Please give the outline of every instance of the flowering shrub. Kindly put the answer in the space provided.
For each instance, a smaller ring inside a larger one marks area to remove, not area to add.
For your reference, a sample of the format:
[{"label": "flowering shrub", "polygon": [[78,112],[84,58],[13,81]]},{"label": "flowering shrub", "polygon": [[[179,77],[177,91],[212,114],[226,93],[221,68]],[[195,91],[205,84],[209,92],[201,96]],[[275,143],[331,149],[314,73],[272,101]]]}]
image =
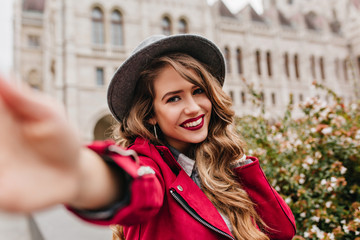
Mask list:
[{"label": "flowering shrub", "polygon": [[245,116],[237,119],[237,129],[243,136],[248,144],[248,153],[259,158],[263,168],[270,182],[283,197],[294,213],[297,226],[297,236],[293,239],[343,239],[360,240],[360,102],[345,106],[342,102],[331,90],[327,90],[335,101],[332,105],[327,105],[315,97],[299,105],[302,112],[302,117],[295,119],[291,118],[292,104],[290,104],[283,118],[277,121],[264,119],[264,117]]}]

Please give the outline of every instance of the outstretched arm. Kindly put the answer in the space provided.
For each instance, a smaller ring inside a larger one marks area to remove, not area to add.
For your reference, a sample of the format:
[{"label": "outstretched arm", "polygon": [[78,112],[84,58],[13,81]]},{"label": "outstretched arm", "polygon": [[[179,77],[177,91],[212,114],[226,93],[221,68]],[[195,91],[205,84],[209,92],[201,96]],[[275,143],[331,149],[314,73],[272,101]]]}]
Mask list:
[{"label": "outstretched arm", "polygon": [[0,78],[0,209],[12,212],[30,212],[45,208],[56,204],[63,203],[79,208],[98,208],[114,202],[121,197],[121,180],[106,165],[100,157],[92,151],[82,147],[76,132],[69,123],[62,105],[49,98],[24,86],[17,87]]}]

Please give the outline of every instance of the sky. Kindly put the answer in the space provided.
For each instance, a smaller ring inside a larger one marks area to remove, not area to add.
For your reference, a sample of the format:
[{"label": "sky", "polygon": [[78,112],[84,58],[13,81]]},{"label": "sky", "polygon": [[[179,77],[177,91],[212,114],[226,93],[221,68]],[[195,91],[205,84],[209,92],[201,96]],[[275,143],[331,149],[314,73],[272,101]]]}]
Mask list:
[{"label": "sky", "polygon": [[[0,75],[7,75],[11,72],[13,57],[12,48],[13,37],[12,20],[13,4],[14,0],[0,0],[0,33],[1,31],[0,38]],[[254,9],[260,13],[262,10],[261,4],[262,0],[222,0],[229,8],[234,13],[238,11],[248,3],[252,5]],[[209,4],[213,4],[216,0],[207,0]]]}]

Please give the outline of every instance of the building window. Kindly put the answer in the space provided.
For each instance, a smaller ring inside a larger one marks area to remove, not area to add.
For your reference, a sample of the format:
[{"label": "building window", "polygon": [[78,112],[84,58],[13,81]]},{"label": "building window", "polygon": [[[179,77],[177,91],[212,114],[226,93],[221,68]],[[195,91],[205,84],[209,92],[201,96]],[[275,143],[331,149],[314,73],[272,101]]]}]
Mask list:
[{"label": "building window", "polygon": [[316,70],[315,63],[315,59],[314,55],[311,55],[310,59],[310,63],[311,67],[310,65],[311,69],[311,72],[313,79],[316,79]]},{"label": "building window", "polygon": [[165,17],[167,16],[163,17],[162,22],[162,30],[163,34],[169,36],[167,35],[171,35],[172,32],[171,27],[171,22],[169,18],[170,17]]},{"label": "building window", "polygon": [[272,93],[271,96],[272,104],[275,105],[276,105],[276,97],[275,93]]},{"label": "building window", "polygon": [[262,103],[265,103],[265,97],[264,92],[260,92],[260,99]]},{"label": "building window", "polygon": [[242,56],[242,52],[240,48],[238,48],[237,51],[237,64],[238,72],[239,74],[243,74],[243,63]]},{"label": "building window", "polygon": [[29,35],[28,38],[28,46],[32,48],[36,48],[40,47],[40,37],[35,35]]},{"label": "building window", "polygon": [[360,56],[358,56],[357,61],[359,74],[360,76]]},{"label": "building window", "polygon": [[232,101],[234,102],[234,92],[232,91],[230,91],[229,94]]},{"label": "building window", "polygon": [[295,54],[294,57],[295,75],[298,80],[300,78],[299,63],[299,58],[297,54]]},{"label": "building window", "polygon": [[320,67],[320,71],[322,80],[325,80],[325,73],[324,62],[324,58],[322,57],[320,57],[319,61]]},{"label": "building window", "polygon": [[257,72],[260,77],[261,75],[261,55],[259,50],[257,50],[256,53],[256,60]]},{"label": "building window", "polygon": [[92,11],[92,25],[93,43],[98,44],[104,44],[104,18],[102,10],[98,7],[95,7]]},{"label": "building window", "polygon": [[339,63],[340,65],[339,60],[337,57],[334,61],[334,65],[335,73],[336,78],[339,79],[340,75],[340,68]]},{"label": "building window", "polygon": [[288,53],[285,53],[284,55],[284,59],[285,73],[288,78],[290,78],[289,62],[289,57]]},{"label": "building window", "polygon": [[271,53],[269,52],[267,52],[266,55],[267,64],[268,76],[271,77],[272,75],[272,68]]},{"label": "building window", "polygon": [[303,94],[299,94],[299,101],[302,102],[303,100]]},{"label": "building window", "polygon": [[294,104],[294,98],[293,93],[290,93],[289,96],[289,100],[290,104]]},{"label": "building window", "polygon": [[241,95],[242,104],[246,104],[246,98],[245,91],[244,93],[242,90]]},{"label": "building window", "polygon": [[347,81],[348,81],[349,75],[348,77],[348,72],[347,59],[344,59],[343,62],[343,66],[344,76],[344,80]]},{"label": "building window", "polygon": [[104,84],[104,69],[101,67],[97,67],[96,70],[96,85],[99,86],[103,86]]},{"label": "building window", "polygon": [[225,54],[226,66],[227,72],[231,72],[231,56],[230,51],[228,47],[225,47],[224,52],[225,50]]},{"label": "building window", "polygon": [[112,44],[116,46],[120,46],[123,45],[123,19],[122,15],[118,10],[114,10],[111,15],[111,24],[112,40]]},{"label": "building window", "polygon": [[188,33],[188,25],[185,19],[180,19],[178,23],[178,29],[180,34],[183,34]]}]

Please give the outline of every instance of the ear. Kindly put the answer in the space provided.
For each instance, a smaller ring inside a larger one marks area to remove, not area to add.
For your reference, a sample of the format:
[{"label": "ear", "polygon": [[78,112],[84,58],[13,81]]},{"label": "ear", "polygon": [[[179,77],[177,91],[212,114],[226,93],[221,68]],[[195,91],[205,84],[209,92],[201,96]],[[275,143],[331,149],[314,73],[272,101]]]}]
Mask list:
[{"label": "ear", "polygon": [[156,117],[153,117],[148,120],[148,121],[151,125],[155,125],[157,122],[155,118]]}]

